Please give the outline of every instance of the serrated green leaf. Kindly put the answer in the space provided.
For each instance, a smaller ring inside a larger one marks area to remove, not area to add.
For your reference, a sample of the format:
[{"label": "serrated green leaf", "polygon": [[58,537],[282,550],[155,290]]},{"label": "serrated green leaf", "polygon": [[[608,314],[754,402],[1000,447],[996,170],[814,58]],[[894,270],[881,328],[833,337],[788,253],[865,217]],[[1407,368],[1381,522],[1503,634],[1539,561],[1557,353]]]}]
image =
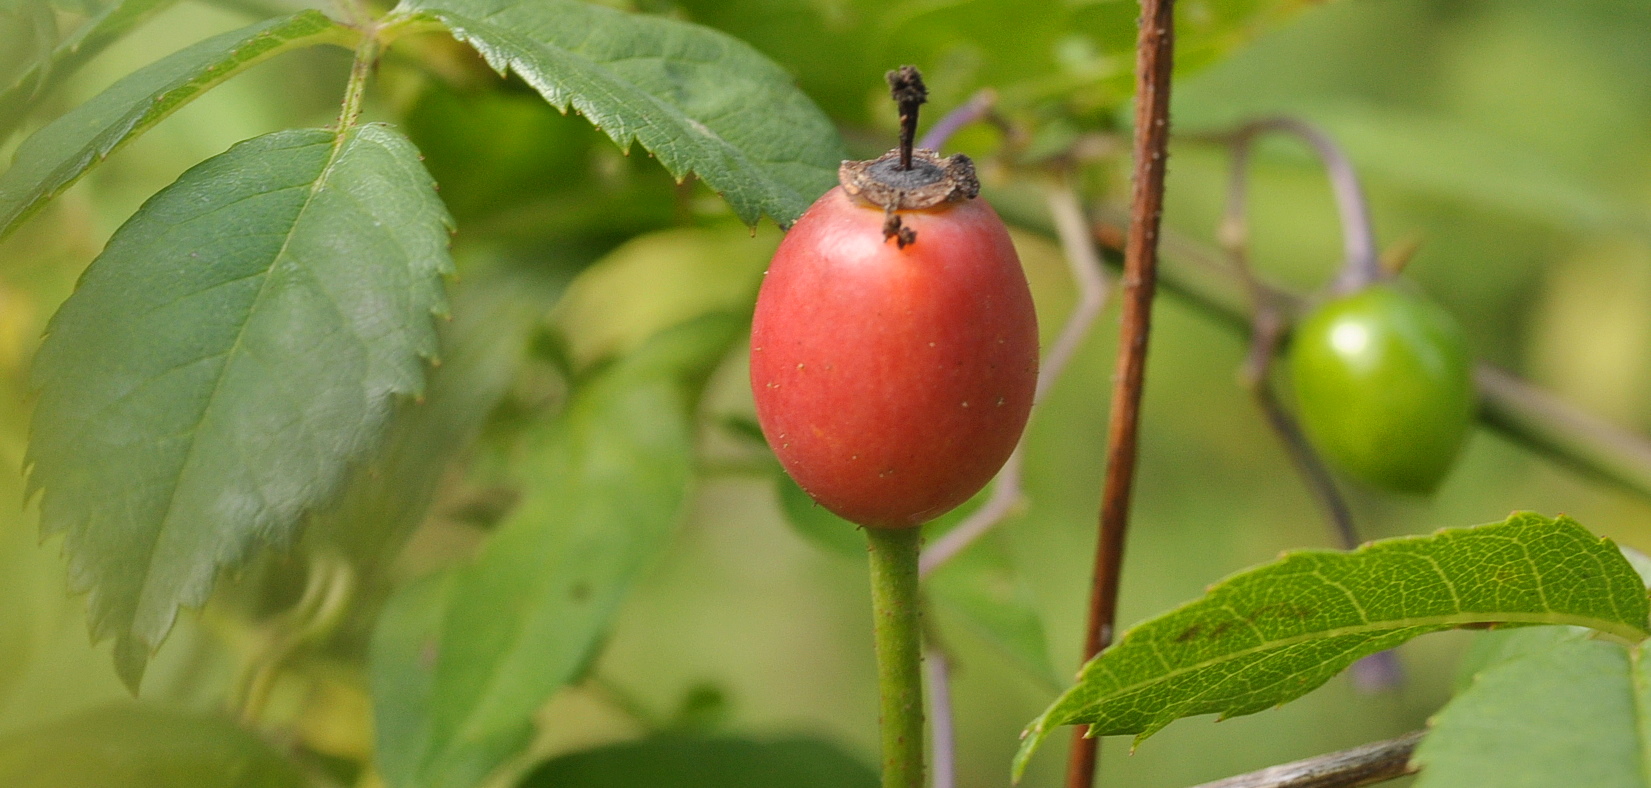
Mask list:
[{"label": "serrated green leaf", "polygon": [[125,77],[100,94],[32,134],[18,148],[12,165],[0,178],[0,238],[4,236],[128,140],[133,138],[198,96],[253,65],[285,51],[325,43],[352,46],[358,34],[315,11],[307,11],[264,22],[204,40]]},{"label": "serrated green leaf", "polygon": [[714,30],[670,19],[632,14],[572,0],[404,0],[396,11],[436,19],[473,47],[499,72],[514,71],[558,109],[574,108],[624,148],[637,141],[680,180],[692,171],[723,196],[748,225],[765,214],[786,226],[833,184],[843,151],[835,128],[783,70],[744,43]]},{"label": "serrated green leaf", "polygon": [[[530,450],[523,471],[533,485],[473,564],[455,570],[438,637],[422,656],[432,666],[427,702],[414,717],[398,721],[399,740],[380,739],[379,768],[392,787],[444,788],[474,785],[525,746],[531,735],[533,714],[559,687],[578,677],[636,575],[665,544],[685,503],[693,467],[693,403],[704,378],[743,326],[741,318],[712,314],[667,331],[576,389],[570,404]],[[381,717],[409,705],[404,698],[378,698]],[[375,661],[373,672],[409,673],[406,665]]]},{"label": "serrated green leaf", "polygon": [[1216,712],[1228,717],[1256,712],[1303,696],[1361,657],[1393,647],[1418,635],[1477,623],[1560,624],[1588,627],[1629,643],[1648,637],[1648,598],[1637,574],[1609,540],[1597,538],[1568,518],[1516,513],[1502,523],[1374,542],[1351,552],[1304,551],[1231,577],[1212,587],[1203,598],[1129,629],[1114,645],[1084,666],[1078,682],[1028,727],[1013,767],[1017,780],[1033,751],[1056,726],[1089,723],[1091,735],[1136,734],[1138,742],[1178,718]]},{"label": "serrated green leaf", "polygon": [[17,74],[8,87],[0,90],[0,141],[4,141],[24,119],[35,102],[52,87],[132,29],[173,4],[176,0],[121,0],[98,10],[55,47]]},{"label": "serrated green leaf", "polygon": [[1646,719],[1651,710],[1651,673],[1645,668],[1642,649],[1589,638],[1587,632],[1555,629],[1522,635],[1507,657],[1487,667],[1430,722],[1430,730],[1412,758],[1421,768],[1416,788],[1493,785],[1503,788],[1645,788],[1651,785],[1651,732]]},{"label": "serrated green leaf", "polygon": [[768,741],[727,738],[705,739],[663,737],[613,745],[561,756],[539,766],[519,784],[519,788],[771,788],[877,788],[878,775],[831,744],[811,739],[787,739]]},{"label": "serrated green leaf", "polygon": [[33,372],[40,395],[32,426],[30,489],[43,488],[42,529],[64,535],[74,587],[88,590],[93,637],[116,636],[116,667],[135,690],[147,658],[168,632],[178,607],[202,604],[219,569],[240,562],[260,543],[284,540],[307,509],[332,497],[350,464],[376,441],[396,395],[417,392],[423,384],[423,360],[436,350],[432,313],[443,306],[441,275],[450,270],[445,213],[411,145],[388,128],[371,124],[346,131],[296,130],[257,137],[197,166],[146,203],[114,236],[51,323]]},{"label": "serrated green leaf", "polygon": [[258,737],[225,719],[148,705],[122,704],[93,709],[40,729],[23,732],[0,740],[0,783],[10,788],[85,788],[106,786],[124,788],[304,788],[311,784],[298,768],[280,756]]}]

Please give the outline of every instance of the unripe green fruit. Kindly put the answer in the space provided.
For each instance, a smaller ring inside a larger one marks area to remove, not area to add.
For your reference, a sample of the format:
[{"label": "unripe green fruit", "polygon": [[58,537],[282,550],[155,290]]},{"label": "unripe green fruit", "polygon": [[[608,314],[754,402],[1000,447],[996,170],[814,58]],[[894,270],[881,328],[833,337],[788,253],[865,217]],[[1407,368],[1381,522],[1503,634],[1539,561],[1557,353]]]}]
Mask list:
[{"label": "unripe green fruit", "polygon": [[1291,376],[1302,425],[1310,441],[1323,457],[1347,474],[1375,486],[1408,493],[1431,493],[1446,476],[1468,433],[1476,409],[1469,356],[1463,332],[1450,315],[1432,303],[1389,284],[1377,284],[1318,306],[1296,329],[1290,351]]}]

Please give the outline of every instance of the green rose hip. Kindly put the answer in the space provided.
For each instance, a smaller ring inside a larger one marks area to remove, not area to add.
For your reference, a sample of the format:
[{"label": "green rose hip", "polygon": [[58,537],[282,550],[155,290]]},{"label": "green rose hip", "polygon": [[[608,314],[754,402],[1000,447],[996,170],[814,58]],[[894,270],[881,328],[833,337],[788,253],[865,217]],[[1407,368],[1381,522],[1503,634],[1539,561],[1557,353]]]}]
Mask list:
[{"label": "green rose hip", "polygon": [[1300,418],[1310,441],[1327,460],[1351,476],[1378,487],[1409,493],[1432,493],[1447,474],[1468,433],[1475,407],[1470,358],[1462,331],[1450,315],[1437,306],[1390,283],[1380,283],[1327,302],[1312,312],[1296,329],[1290,351],[1291,376]]}]

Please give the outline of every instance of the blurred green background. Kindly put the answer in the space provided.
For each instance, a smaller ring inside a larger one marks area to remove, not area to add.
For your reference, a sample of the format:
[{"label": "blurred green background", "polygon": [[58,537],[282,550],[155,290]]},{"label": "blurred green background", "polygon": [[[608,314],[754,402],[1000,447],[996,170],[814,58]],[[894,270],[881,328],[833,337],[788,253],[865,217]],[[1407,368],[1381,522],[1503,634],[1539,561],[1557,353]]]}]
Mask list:
[{"label": "blurred green background", "polygon": [[[1318,4],[1263,26],[1245,43],[1176,83],[1173,121],[1178,132],[1214,130],[1255,115],[1287,113],[1318,123],[1345,145],[1365,177],[1381,241],[1421,243],[1406,275],[1463,321],[1476,352],[1625,427],[1651,432],[1651,91],[1651,6],[1630,0],[1354,0]],[[632,594],[594,670],[598,680],[565,691],[544,710],[536,752],[543,757],[637,737],[653,719],[728,733],[819,736],[875,763],[875,691],[864,562],[820,546],[788,525],[764,451],[718,425],[752,415],[740,351],[718,370],[704,404],[703,481],[673,546]],[[577,368],[698,309],[746,304],[779,233],[769,224],[751,234],[700,188],[675,186],[641,153],[626,158],[581,125],[483,73],[461,50],[432,36],[385,62],[369,114],[410,128],[459,219],[460,290],[499,267],[571,271],[557,262],[600,255],[545,323],[562,345],[518,375],[509,400],[530,411],[555,400],[559,366]],[[20,481],[30,400],[25,373],[46,321],[112,231],[148,196],[194,164],[254,134],[332,121],[349,56],[326,48],[284,56],[196,101],[110,160],[0,247],[0,696],[0,737],[124,696],[103,647],[88,644],[81,599],[68,596],[57,540],[41,542]],[[1049,18],[1017,8],[1015,0],[879,5],[823,0],[643,1],[634,7],[726,28],[781,61],[838,123],[857,154],[890,144],[893,115],[881,107],[879,73],[910,56],[937,87],[929,120],[991,85],[1038,130],[1114,131],[1126,122],[1115,87],[1129,53],[1096,49],[1084,26],[1133,19],[1133,3],[1071,2]],[[1142,463],[1119,619],[1130,623],[1192,598],[1218,578],[1290,548],[1332,545],[1321,516],[1237,379],[1246,339],[1168,295],[1159,299],[1146,396]],[[998,578],[1037,610],[1059,676],[1076,670],[1093,541],[1116,318],[1111,308],[1033,418],[1027,458],[1027,504],[992,537],[1012,571]],[[1212,725],[1208,718],[1179,721],[1131,754],[1127,739],[1106,741],[1101,777],[1107,785],[1182,786],[1415,729],[1447,699],[1456,658],[1472,634],[1429,636],[1400,650],[1407,680],[1391,691],[1362,695],[1345,676],[1285,708]],[[1362,534],[1373,538],[1497,520],[1516,508],[1571,515],[1596,532],[1651,551],[1651,501],[1577,475],[1481,429],[1444,487],[1430,500],[1348,488]],[[1319,167],[1296,146],[1264,145],[1252,178],[1253,261],[1266,277],[1306,293],[1327,282],[1341,255],[1335,211]],[[942,607],[940,629],[954,654],[960,786],[1003,786],[1019,731],[1056,692]],[[371,745],[365,682],[346,642],[286,670],[261,725],[285,746],[304,752],[319,779],[346,779]],[[262,610],[235,596],[282,569],[279,554],[232,578],[223,600],[182,618],[145,684],[144,697],[197,709],[221,708],[237,666],[257,646]],[[463,558],[479,540],[508,447],[508,420],[502,416],[444,480],[434,511],[390,573],[397,581]],[[245,10],[186,3],[169,10],[79,72],[53,100],[58,110],[83,100],[139,65],[252,18]],[[1166,227],[1211,243],[1224,199],[1227,157],[1219,147],[1179,141],[1172,149]],[[1057,244],[1030,229],[1016,234],[1049,339],[1075,298]],[[997,29],[1006,46],[987,52],[924,26],[951,13]],[[1115,206],[1128,199],[1116,160],[1101,160],[1085,172],[1086,197]],[[1026,785],[1059,785],[1064,742],[1037,757]],[[987,166],[988,188],[1036,189],[1036,175]],[[977,127],[956,140],[989,163],[1000,137]],[[1184,17],[1222,13],[1225,2],[1181,2]],[[1037,91],[1069,99],[1050,112]],[[413,60],[448,66],[441,79]]]}]

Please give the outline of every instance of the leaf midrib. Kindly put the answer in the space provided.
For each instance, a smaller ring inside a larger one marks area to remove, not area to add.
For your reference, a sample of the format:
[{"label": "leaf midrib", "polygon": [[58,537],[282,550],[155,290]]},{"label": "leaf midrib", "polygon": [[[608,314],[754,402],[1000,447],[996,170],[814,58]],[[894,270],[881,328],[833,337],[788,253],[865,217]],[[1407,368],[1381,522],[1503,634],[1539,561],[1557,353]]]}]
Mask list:
[{"label": "leaf midrib", "polygon": [[294,218],[279,250],[271,256],[264,273],[264,277],[231,346],[223,353],[225,360],[202,407],[189,432],[188,447],[178,471],[172,479],[160,528],[156,529],[146,551],[144,581],[133,614],[136,619],[148,606],[159,543],[173,525],[177,491],[184,476],[190,467],[198,445],[200,427],[215,405],[224,379],[244,341],[245,335],[268,291],[272,275],[280,261],[286,258],[295,235],[309,213],[321,189],[325,186],[342,156],[346,138],[355,127],[341,127],[335,134],[326,160]]},{"label": "leaf midrib", "polygon": [[[1151,679],[1122,686],[1085,705],[1058,724],[1082,722],[1073,718],[1113,698],[1157,684],[1163,684],[1190,673],[1240,658],[1317,640],[1325,640],[1346,635],[1375,634],[1394,630],[1419,627],[1506,623],[1579,626],[1588,628],[1630,646],[1645,640],[1649,636],[1646,631],[1618,622],[1590,617],[1556,613],[1518,613],[1486,614],[1467,612],[1447,615],[1392,620],[1315,631],[1267,642],[1167,671]],[[1039,720],[1038,730],[1046,730],[1049,720],[1045,718]],[[1127,645],[1127,641],[1119,644],[1120,649]]]}]

